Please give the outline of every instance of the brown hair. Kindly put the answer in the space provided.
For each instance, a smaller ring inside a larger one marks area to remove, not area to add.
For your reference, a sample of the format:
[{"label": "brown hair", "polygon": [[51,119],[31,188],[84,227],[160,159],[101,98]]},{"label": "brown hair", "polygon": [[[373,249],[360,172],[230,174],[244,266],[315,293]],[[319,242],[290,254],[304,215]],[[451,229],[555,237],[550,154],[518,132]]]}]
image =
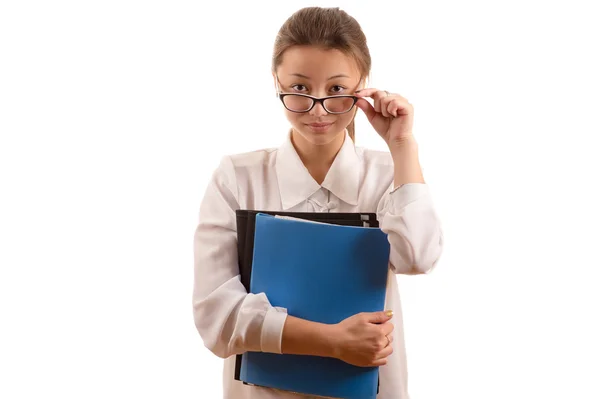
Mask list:
[{"label": "brown hair", "polygon": [[[357,63],[362,79],[367,79],[371,69],[371,58],[365,35],[357,21],[344,11],[337,8],[306,7],[297,11],[286,20],[280,29],[275,40],[272,62],[272,69],[274,73],[277,67],[281,64],[284,52],[292,46],[301,45],[320,46],[327,49],[336,49],[354,58]],[[354,117],[347,128],[350,137],[354,141],[355,134]]]}]

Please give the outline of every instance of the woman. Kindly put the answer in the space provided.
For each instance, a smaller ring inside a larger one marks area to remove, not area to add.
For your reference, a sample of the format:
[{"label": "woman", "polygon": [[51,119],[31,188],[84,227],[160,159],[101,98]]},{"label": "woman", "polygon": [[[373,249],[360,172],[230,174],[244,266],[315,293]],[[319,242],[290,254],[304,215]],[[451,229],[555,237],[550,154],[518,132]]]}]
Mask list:
[{"label": "woman", "polygon": [[[223,377],[224,399],[298,398],[302,395],[245,385],[234,379],[235,355],[249,351],[327,356],[334,357],[358,366],[380,366],[379,399],[408,399],[406,362],[400,300],[395,274],[416,274],[429,272],[436,264],[442,252],[443,232],[420,168],[416,141],[412,133],[413,109],[410,103],[400,95],[364,86],[370,71],[371,61],[364,34],[355,19],[337,8],[312,7],[299,10],[284,23],[276,39],[272,63],[274,85],[291,128],[281,147],[225,156],[213,175],[201,205],[199,220],[194,238],[195,273],[193,303],[195,324],[207,348],[220,357],[226,359]],[[235,209],[279,210],[305,212],[377,212],[381,229],[388,234],[391,247],[385,312],[357,314],[335,325],[326,325],[299,319],[272,305],[264,294],[248,294],[240,281],[237,258]],[[364,112],[375,130],[389,146],[389,153],[354,147],[354,118],[359,107]]]}]

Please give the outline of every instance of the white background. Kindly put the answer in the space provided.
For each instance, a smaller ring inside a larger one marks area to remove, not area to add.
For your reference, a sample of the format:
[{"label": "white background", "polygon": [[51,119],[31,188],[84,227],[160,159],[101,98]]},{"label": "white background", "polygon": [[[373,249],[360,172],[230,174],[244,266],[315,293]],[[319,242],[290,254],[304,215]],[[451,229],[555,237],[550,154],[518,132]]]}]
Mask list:
[{"label": "white background", "polygon": [[[348,1],[212,2],[201,5],[199,1],[6,1],[0,2],[0,324],[0,398],[221,398],[221,361],[204,348],[193,324],[191,301],[193,264],[192,241],[199,204],[210,175],[222,155],[281,145],[288,128],[275,95],[269,66],[273,41],[280,26],[291,13],[305,5],[340,6],[358,19],[368,38],[373,59],[372,86],[403,94],[415,107],[414,133],[419,141],[422,166],[445,229],[446,248],[433,275],[399,278],[404,311],[412,399],[600,398],[598,378],[600,363],[598,223],[600,218],[598,139],[600,132],[599,24],[591,1]],[[357,145],[383,149],[385,145],[358,111]]]}]

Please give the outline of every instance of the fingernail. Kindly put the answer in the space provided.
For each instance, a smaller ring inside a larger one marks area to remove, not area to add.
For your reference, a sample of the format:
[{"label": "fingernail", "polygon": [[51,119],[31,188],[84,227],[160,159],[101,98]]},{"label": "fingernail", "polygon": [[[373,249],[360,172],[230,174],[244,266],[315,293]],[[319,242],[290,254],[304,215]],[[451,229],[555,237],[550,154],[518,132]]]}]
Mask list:
[{"label": "fingernail", "polygon": [[362,89],[355,91],[355,93],[358,93],[362,91]]},{"label": "fingernail", "polygon": [[392,317],[393,315],[393,311],[391,310],[386,311],[385,313],[387,317]]}]

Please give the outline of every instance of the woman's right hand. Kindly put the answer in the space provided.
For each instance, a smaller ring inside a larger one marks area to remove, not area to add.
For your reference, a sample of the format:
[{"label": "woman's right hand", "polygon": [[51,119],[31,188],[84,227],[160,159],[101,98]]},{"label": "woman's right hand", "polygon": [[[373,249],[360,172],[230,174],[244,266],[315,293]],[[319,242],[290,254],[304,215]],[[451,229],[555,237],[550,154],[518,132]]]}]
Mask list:
[{"label": "woman's right hand", "polygon": [[391,343],[393,340],[392,332],[394,328],[393,324],[388,322],[392,317],[392,312],[374,312],[370,313],[360,313],[350,317],[337,324],[333,325],[333,345],[334,357],[353,365],[363,367],[369,367],[382,366],[387,364],[387,358],[393,351]]}]

